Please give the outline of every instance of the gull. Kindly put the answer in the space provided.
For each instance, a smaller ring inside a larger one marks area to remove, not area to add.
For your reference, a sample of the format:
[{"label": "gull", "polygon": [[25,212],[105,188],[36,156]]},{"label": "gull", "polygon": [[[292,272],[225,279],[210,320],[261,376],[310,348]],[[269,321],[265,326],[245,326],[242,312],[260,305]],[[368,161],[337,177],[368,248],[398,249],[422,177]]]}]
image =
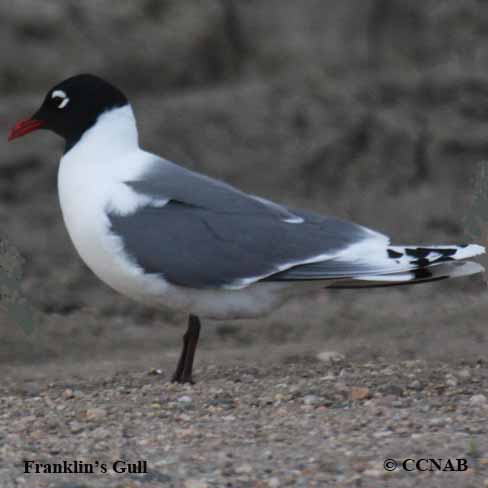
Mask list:
[{"label": "gull", "polygon": [[123,92],[105,80],[91,74],[81,74],[66,79],[49,90],[40,107],[32,117],[19,121],[10,132],[9,141],[39,129],[51,130],[65,140],[65,148],[58,169],[58,194],[64,222],[76,250],[88,267],[105,283],[122,294],[147,305],[187,312],[189,317],[180,357],[172,379],[176,382],[193,382],[192,369],[201,326],[200,317],[219,319],[253,318],[267,314],[291,299],[322,292],[327,288],[353,288],[387,286],[422,283],[484,272],[482,265],[466,259],[485,253],[485,248],[477,244],[449,245],[392,245],[388,236],[357,224],[305,210],[291,208],[242,191],[228,184],[192,171],[144,150],[139,146],[137,126],[132,108]]}]

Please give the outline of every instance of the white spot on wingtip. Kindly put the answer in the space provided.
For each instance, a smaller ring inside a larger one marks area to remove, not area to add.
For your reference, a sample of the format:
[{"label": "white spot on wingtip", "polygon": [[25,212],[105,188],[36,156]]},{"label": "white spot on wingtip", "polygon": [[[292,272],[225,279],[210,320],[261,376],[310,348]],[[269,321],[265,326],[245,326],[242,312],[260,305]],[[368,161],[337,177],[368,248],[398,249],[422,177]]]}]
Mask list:
[{"label": "white spot on wingtip", "polygon": [[304,222],[304,219],[298,216],[294,216],[286,219],[284,219],[284,223],[285,222],[293,224],[299,224]]}]

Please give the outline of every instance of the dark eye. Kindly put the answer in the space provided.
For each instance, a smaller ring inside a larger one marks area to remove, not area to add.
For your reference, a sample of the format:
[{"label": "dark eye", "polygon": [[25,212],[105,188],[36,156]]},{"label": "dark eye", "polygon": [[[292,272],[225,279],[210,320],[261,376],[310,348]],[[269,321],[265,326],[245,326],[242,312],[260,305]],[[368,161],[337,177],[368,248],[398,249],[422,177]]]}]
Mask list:
[{"label": "dark eye", "polygon": [[51,97],[54,100],[59,100],[59,102],[57,106],[58,109],[62,109],[66,107],[70,100],[66,93],[62,90],[56,90],[52,92]]}]

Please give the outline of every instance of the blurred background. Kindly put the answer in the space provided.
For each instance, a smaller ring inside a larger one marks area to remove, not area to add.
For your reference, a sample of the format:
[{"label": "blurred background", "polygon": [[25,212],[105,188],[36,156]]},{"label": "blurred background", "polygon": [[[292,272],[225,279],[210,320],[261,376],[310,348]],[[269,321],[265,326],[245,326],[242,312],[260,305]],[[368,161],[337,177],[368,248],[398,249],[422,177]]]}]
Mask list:
[{"label": "blurred background", "polygon": [[[182,164],[276,201],[350,219],[393,236],[395,243],[445,243],[473,241],[488,245],[488,204],[484,160],[488,158],[488,4],[480,0],[342,0],[234,0],[154,0],[103,2],[93,0],[56,2],[0,1],[0,122],[4,136],[0,156],[0,230],[25,258],[22,291],[39,313],[35,329],[29,336],[7,316],[0,318],[0,361],[5,365],[34,365],[92,360],[143,361],[160,353],[177,354],[186,317],[145,308],[117,295],[99,281],[78,258],[64,228],[57,200],[56,177],[63,144],[54,134],[37,133],[7,146],[8,127],[36,110],[49,87],[65,78],[83,71],[101,75],[123,89],[131,101],[138,119],[142,146]],[[205,323],[201,347],[210,356],[225,351],[246,361],[276,355],[285,360],[330,349],[361,358],[380,356],[451,358],[473,360],[486,354],[488,298],[483,276],[409,288],[331,292],[318,299],[293,303],[262,320]]]}]

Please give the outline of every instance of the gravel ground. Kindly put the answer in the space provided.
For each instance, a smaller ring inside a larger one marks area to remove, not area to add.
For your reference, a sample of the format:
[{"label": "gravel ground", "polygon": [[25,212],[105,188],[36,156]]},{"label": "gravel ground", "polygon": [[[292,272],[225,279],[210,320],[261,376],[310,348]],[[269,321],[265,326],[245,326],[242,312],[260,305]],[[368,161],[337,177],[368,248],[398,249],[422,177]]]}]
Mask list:
[{"label": "gravel ground", "polygon": [[[252,366],[230,361],[233,351],[227,351],[223,364],[215,365],[215,352],[204,350],[195,374],[199,382],[193,386],[168,384],[168,374],[145,366],[103,364],[75,365],[61,371],[58,364],[39,369],[34,379],[28,369],[10,369],[2,382],[0,429],[2,439],[0,473],[3,487],[62,488],[165,486],[190,488],[219,487],[343,486],[360,487],[488,487],[488,439],[487,435],[488,393],[488,364],[482,361],[453,364],[412,360],[393,363],[384,359],[366,362],[353,362],[337,353],[295,358],[284,356],[274,361],[255,359]],[[467,471],[387,472],[382,465],[387,458],[398,460],[432,458],[467,460]],[[94,474],[23,474],[25,459],[47,464],[75,460],[94,464]],[[147,474],[113,473],[113,464],[115,460],[147,461]],[[174,353],[162,362],[169,372]],[[100,472],[105,463],[108,473]],[[146,358],[147,364],[157,360]]]}]

